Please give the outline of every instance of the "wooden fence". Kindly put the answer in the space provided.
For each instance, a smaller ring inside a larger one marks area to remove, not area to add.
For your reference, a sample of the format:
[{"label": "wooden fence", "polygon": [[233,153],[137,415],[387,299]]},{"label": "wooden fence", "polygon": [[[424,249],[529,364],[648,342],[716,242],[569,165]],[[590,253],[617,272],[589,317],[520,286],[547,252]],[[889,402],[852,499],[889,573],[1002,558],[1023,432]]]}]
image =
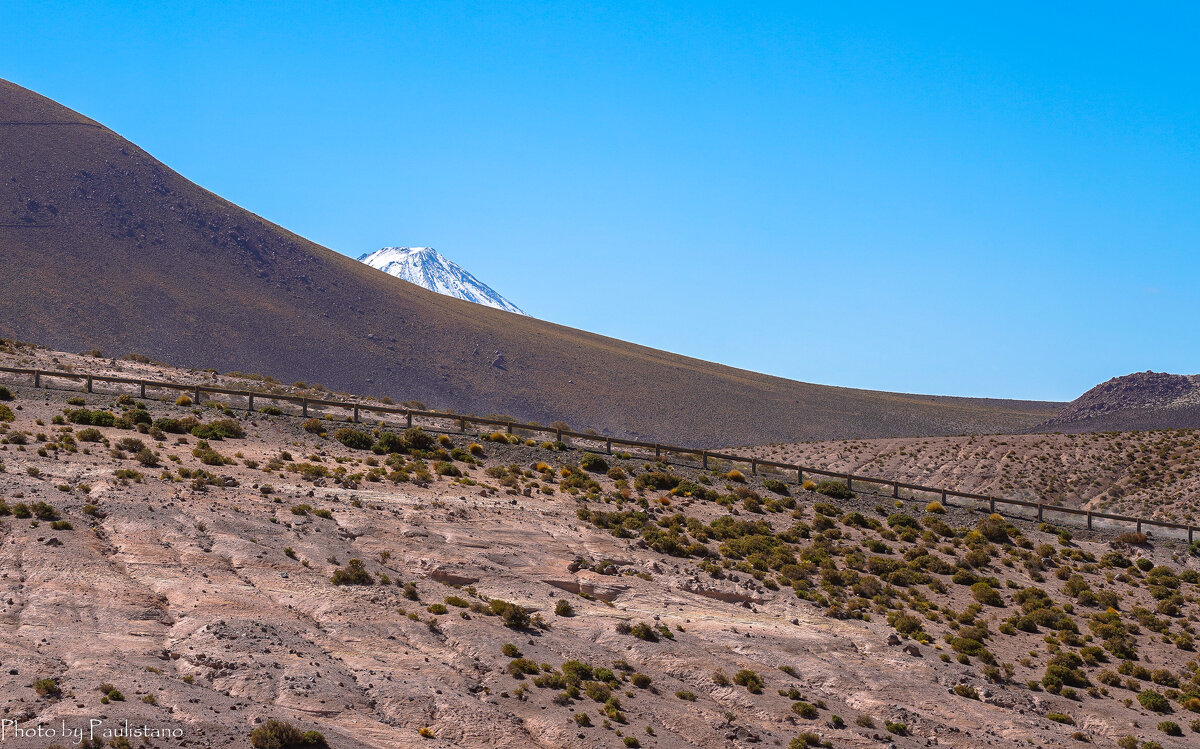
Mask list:
[{"label": "wooden fence", "polygon": [[467,433],[469,425],[495,428],[509,434],[543,434],[580,449],[613,454],[614,448],[629,448],[660,461],[704,469],[736,465],[745,466],[752,476],[762,475],[801,485],[807,476],[844,480],[850,490],[873,490],[896,499],[939,499],[943,504],[978,509],[1028,520],[1054,518],[1085,524],[1088,529],[1129,530],[1158,536],[1184,538],[1191,544],[1200,528],[1189,524],[1114,514],[913,484],[885,478],[839,472],[700,449],[624,439],[537,425],[437,411],[429,411],[356,400],[327,400],[302,396],[93,374],[8,367],[0,367],[0,373],[31,377],[34,388],[75,389],[61,384],[65,379],[91,394],[98,382],[134,389],[139,397],[152,399],[160,390],[187,394],[199,405],[205,396],[223,396],[232,399],[228,405],[254,412],[256,400],[292,405],[303,418],[313,413],[341,409],[352,422],[361,422],[364,413],[401,419],[406,427],[417,425],[432,431]]}]

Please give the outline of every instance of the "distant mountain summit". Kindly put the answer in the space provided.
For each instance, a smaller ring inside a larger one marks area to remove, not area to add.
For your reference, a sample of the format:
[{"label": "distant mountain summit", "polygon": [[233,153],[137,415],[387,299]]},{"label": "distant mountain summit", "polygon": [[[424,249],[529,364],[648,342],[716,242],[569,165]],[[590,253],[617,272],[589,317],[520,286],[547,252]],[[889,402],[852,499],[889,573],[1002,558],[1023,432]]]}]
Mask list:
[{"label": "distant mountain summit", "polygon": [[526,315],[521,309],[492,289],[478,280],[471,274],[430,247],[386,247],[358,258],[363,263],[401,279],[441,294],[506,311]]}]

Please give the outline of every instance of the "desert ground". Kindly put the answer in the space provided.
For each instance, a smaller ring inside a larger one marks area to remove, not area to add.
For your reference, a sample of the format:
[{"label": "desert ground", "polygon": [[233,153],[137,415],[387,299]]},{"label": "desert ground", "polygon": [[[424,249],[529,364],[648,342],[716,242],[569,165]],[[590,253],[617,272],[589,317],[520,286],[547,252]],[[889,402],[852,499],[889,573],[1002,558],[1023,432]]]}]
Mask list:
[{"label": "desert ground", "polygon": [[[539,747],[951,746],[1191,746],[1200,727],[1200,671],[1194,650],[1198,564],[1185,544],[1010,521],[963,509],[846,492],[836,484],[789,486],[717,467],[710,471],[661,464],[643,456],[601,455],[506,434],[442,434],[385,423],[351,424],[329,417],[237,411],[221,403],[146,399],[116,388],[90,394],[31,387],[28,379],[10,377],[0,400],[0,718],[13,722],[4,747],[71,746],[74,741],[52,736],[12,738],[12,730],[136,726],[179,735],[128,739],[128,746]],[[0,363],[300,391],[301,387],[7,344]]]},{"label": "desert ground", "polygon": [[967,435],[959,437],[847,440],[767,445],[732,450],[737,454],[820,467],[835,471],[857,473],[968,492],[1182,522],[1195,522],[1200,494],[1200,429],[1160,430],[1066,434]]}]

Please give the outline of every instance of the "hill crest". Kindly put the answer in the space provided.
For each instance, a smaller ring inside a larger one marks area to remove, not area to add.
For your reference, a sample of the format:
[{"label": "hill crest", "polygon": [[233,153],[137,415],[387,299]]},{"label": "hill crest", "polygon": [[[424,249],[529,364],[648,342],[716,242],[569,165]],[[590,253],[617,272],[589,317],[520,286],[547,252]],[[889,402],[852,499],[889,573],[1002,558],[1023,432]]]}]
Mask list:
[{"label": "hill crest", "polygon": [[0,240],[6,283],[0,286],[0,335],[73,351],[99,349],[113,355],[135,352],[175,365],[256,372],[287,381],[319,382],[333,389],[387,395],[480,415],[499,414],[546,423],[556,419],[616,436],[711,446],[805,439],[1021,431],[1052,417],[1060,404],[910,395],[813,385],[706,362],[460,301],[405,283],[291,233],[195,185],[107,128],[17,85],[0,80],[0,120],[26,124],[5,126],[0,143]]}]

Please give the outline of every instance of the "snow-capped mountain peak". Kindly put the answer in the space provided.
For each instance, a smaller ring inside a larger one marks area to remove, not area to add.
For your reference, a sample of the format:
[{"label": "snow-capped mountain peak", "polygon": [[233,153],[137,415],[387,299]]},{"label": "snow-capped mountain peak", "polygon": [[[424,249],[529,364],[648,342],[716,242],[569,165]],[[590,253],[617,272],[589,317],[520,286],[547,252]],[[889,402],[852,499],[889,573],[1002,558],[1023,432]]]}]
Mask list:
[{"label": "snow-capped mountain peak", "polygon": [[465,270],[430,247],[385,247],[374,252],[365,254],[358,258],[361,262],[401,279],[445,295],[522,315],[526,313]]}]

